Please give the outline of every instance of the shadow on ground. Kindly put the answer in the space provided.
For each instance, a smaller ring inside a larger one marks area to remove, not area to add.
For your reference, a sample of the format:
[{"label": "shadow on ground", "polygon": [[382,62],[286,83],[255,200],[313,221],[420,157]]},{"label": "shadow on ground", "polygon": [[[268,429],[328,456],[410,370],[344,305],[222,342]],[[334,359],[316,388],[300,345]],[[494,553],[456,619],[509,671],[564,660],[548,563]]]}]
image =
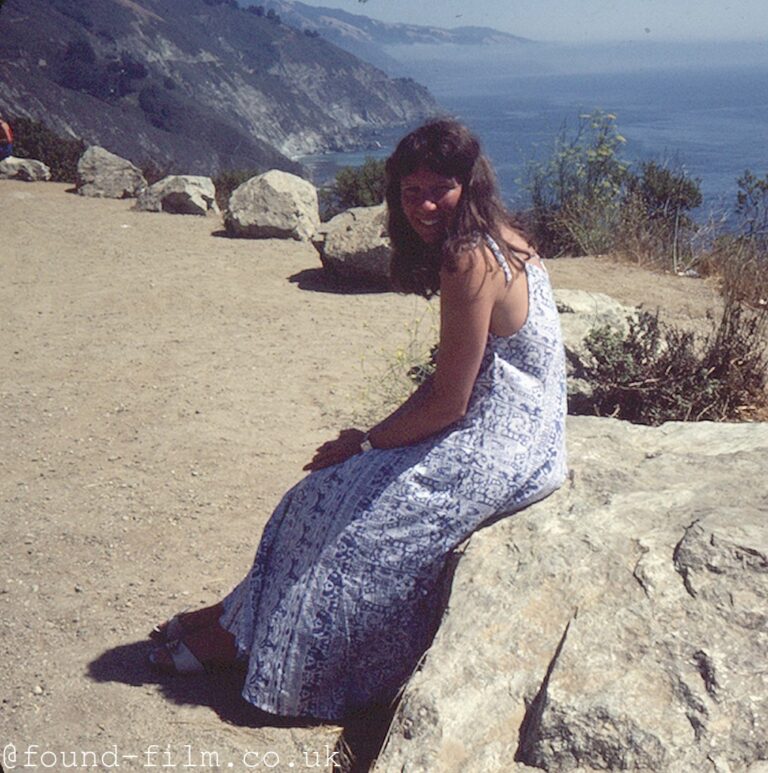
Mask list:
[{"label": "shadow on ground", "polygon": [[343,283],[323,268],[312,268],[303,270],[288,277],[289,282],[297,284],[302,290],[340,294],[377,294],[391,291],[391,289],[383,287],[372,287],[368,285],[350,283],[347,279]]},{"label": "shadow on ground", "polygon": [[[209,707],[226,723],[242,727],[253,728],[267,727],[280,728],[321,726],[326,723],[310,718],[276,716],[263,711],[247,703],[240,695],[244,671],[236,668],[220,669],[208,674],[176,676],[160,674],[148,664],[147,656],[154,645],[147,641],[137,641],[107,650],[88,665],[88,676],[96,682],[118,682],[137,687],[149,684],[158,685],[165,699],[180,705],[196,705]],[[377,707],[353,717],[343,724],[343,732],[336,746],[343,773],[363,773],[368,770],[382,746],[394,712],[394,707]]]},{"label": "shadow on ground", "polygon": [[195,705],[208,706],[224,721],[231,724],[247,727],[309,726],[316,723],[297,720],[291,721],[262,712],[249,704],[240,697],[244,671],[236,669],[222,669],[210,674],[176,675],[166,675],[158,672],[148,663],[147,656],[154,645],[150,642],[140,641],[119,646],[106,651],[89,664],[89,676],[96,682],[119,682],[134,686],[157,684],[166,699],[180,705]]}]

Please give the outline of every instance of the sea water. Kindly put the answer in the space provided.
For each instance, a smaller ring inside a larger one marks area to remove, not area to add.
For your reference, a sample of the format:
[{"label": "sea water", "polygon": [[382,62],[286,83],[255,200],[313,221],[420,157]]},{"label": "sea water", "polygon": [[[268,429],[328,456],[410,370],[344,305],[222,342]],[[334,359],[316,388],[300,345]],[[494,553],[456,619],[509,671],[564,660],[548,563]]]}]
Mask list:
[{"label": "sea water", "polygon": [[[768,174],[768,46],[753,47],[752,55],[742,62],[725,50],[712,48],[698,56],[676,47],[679,57],[672,61],[646,48],[639,56],[622,59],[615,51],[611,54],[623,67],[613,66],[604,49],[593,54],[587,49],[556,50],[553,56],[534,45],[529,52],[495,60],[491,65],[466,56],[459,62],[428,58],[411,62],[411,72],[432,91],[445,112],[459,118],[477,133],[496,168],[503,196],[510,205],[524,207],[527,201],[525,182],[531,162],[548,158],[560,133],[573,136],[581,116],[600,110],[615,116],[617,129],[626,140],[621,152],[627,161],[657,160],[685,170],[690,176],[699,180],[705,201],[704,210],[724,212],[735,203],[738,177],[748,168],[760,177]],[[403,129],[380,133],[380,147],[354,153],[307,157],[306,161],[318,185],[330,180],[341,165],[359,165],[368,156],[382,158],[390,153]]]}]

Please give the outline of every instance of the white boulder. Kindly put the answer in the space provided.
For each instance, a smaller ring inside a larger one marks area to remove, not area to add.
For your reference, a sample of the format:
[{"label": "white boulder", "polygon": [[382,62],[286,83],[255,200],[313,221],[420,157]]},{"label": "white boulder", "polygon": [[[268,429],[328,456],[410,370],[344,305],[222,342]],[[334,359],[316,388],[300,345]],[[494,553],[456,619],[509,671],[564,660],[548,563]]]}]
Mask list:
[{"label": "white boulder", "polygon": [[44,163],[38,160],[10,156],[0,161],[0,179],[14,179],[32,182],[37,181],[49,181],[51,176],[50,169]]},{"label": "white boulder", "polygon": [[85,196],[122,199],[136,197],[147,185],[141,171],[129,161],[114,154],[99,146],[90,146],[79,159],[76,187],[78,193]]},{"label": "white boulder", "polygon": [[343,282],[387,289],[390,285],[390,266],[391,254],[390,243],[387,233],[387,219],[386,208],[384,204],[376,206],[352,208],[339,214],[320,227],[323,238],[313,240],[320,253],[321,261],[325,269]]},{"label": "white boulder", "polygon": [[314,185],[298,176],[278,170],[270,170],[243,183],[232,193],[225,217],[225,228],[231,236],[250,238],[290,238],[306,241],[310,239],[320,224],[317,191]]}]

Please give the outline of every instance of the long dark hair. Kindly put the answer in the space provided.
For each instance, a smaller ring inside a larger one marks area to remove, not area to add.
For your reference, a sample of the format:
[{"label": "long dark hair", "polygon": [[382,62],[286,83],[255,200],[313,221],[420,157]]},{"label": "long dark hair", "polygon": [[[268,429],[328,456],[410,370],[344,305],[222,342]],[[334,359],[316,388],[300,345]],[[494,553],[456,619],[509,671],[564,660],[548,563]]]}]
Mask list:
[{"label": "long dark hair", "polygon": [[[404,137],[386,163],[386,199],[388,210],[388,230],[392,246],[391,275],[395,289],[430,297],[439,290],[439,273],[442,268],[454,269],[456,258],[461,252],[477,244],[482,235],[487,234],[494,239],[511,262],[520,264],[501,234],[502,226],[508,225],[522,231],[521,226],[506,209],[501,200],[494,173],[476,138],[464,125],[453,119],[442,118],[430,121]],[[464,187],[448,234],[443,242],[436,246],[425,244],[408,223],[401,205],[401,180],[421,168],[449,177],[454,177]]]}]

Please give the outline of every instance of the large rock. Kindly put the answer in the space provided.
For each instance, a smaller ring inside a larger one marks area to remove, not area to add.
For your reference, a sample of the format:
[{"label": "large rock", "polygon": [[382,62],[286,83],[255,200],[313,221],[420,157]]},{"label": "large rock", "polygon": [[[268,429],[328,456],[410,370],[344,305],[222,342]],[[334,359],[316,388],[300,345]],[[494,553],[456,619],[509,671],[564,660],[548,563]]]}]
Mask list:
[{"label": "large rock", "polygon": [[79,159],[76,186],[78,193],[85,196],[122,199],[135,197],[147,186],[146,182],[140,170],[129,161],[114,154],[99,146],[90,146]]},{"label": "large rock", "polygon": [[50,169],[44,163],[38,160],[10,156],[0,161],[0,179],[15,179],[25,181],[49,181],[51,176]]},{"label": "large rock", "polygon": [[162,211],[177,214],[206,215],[210,212],[216,214],[220,213],[216,201],[216,193],[214,184],[210,177],[185,175],[172,175],[162,179],[140,193],[134,208],[138,210],[158,212]]},{"label": "large rock", "polygon": [[378,772],[572,770],[721,771],[758,771],[768,758],[768,516],[768,424],[670,423],[654,429],[603,418],[569,417],[570,482],[550,498],[473,535],[454,575],[448,611],[423,666],[406,687],[391,733],[375,768]]},{"label": "large rock", "polygon": [[292,238],[298,240],[310,240],[320,223],[317,192],[315,186],[300,177],[278,170],[270,170],[243,183],[232,193],[225,217],[225,227],[231,236],[250,238]]},{"label": "large rock", "polygon": [[344,282],[378,288],[390,287],[390,266],[391,252],[387,229],[386,205],[377,206],[352,208],[341,213],[321,226],[322,238],[315,240],[315,246],[319,249],[322,264],[332,274]]}]

